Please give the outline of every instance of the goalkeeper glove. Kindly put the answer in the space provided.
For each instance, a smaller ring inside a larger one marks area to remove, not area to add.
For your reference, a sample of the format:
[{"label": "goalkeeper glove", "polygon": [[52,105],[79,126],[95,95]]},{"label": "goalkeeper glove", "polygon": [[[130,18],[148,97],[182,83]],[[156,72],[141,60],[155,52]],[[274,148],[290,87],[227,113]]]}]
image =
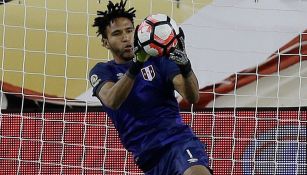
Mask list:
[{"label": "goalkeeper glove", "polygon": [[139,40],[137,34],[139,26],[140,25],[137,25],[134,34],[134,51],[135,57],[134,57],[132,66],[129,68],[128,72],[128,76],[132,77],[130,78],[135,78],[138,73],[139,73],[141,68],[142,68],[145,61],[150,57],[144,50],[141,46],[139,42]]},{"label": "goalkeeper glove", "polygon": [[143,62],[143,63],[151,56],[149,55],[145,52],[143,48],[140,44],[140,42],[138,38],[138,34],[137,36],[139,25],[137,25],[135,30],[134,37],[134,49],[135,57],[136,61]]},{"label": "goalkeeper glove", "polygon": [[183,31],[181,27],[179,27],[179,34],[175,37],[177,37],[178,43],[176,47],[171,49],[170,55],[169,58],[177,64],[179,68],[181,73],[185,78],[189,76],[192,70],[190,61],[186,53],[185,47],[185,43],[184,39],[185,37]]}]

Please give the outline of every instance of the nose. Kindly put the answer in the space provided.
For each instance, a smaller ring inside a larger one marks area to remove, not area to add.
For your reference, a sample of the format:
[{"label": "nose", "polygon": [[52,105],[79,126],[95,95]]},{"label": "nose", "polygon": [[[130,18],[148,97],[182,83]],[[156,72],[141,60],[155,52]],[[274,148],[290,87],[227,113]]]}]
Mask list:
[{"label": "nose", "polygon": [[123,41],[128,41],[129,40],[129,36],[128,33],[124,33],[123,36]]}]

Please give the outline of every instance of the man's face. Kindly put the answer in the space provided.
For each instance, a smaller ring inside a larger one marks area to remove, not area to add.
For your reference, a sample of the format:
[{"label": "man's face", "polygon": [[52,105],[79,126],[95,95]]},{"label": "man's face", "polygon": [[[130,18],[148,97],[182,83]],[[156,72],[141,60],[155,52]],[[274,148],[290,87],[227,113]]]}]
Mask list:
[{"label": "man's face", "polygon": [[106,29],[107,39],[103,39],[103,45],[111,51],[115,60],[122,61],[126,61],[131,60],[134,56],[133,48],[134,36],[134,27],[131,21],[127,18],[123,17],[118,17],[120,18],[117,18],[112,22],[110,24]]}]

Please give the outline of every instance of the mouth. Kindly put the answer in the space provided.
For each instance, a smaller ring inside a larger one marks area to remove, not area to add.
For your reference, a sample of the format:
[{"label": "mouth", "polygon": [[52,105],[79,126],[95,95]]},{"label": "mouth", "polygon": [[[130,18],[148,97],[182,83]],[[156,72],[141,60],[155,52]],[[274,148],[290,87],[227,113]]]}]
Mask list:
[{"label": "mouth", "polygon": [[133,49],[132,45],[128,45],[124,47],[125,51],[132,51]]}]

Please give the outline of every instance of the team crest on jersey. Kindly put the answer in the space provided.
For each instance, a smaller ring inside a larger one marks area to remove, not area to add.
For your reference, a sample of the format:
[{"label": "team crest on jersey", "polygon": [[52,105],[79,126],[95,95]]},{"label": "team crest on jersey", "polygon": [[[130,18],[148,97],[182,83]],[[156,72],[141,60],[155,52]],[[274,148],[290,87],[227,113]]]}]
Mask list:
[{"label": "team crest on jersey", "polygon": [[150,65],[141,69],[142,77],[143,75],[144,80],[151,81],[155,78],[155,73],[154,69],[152,65]]}]

